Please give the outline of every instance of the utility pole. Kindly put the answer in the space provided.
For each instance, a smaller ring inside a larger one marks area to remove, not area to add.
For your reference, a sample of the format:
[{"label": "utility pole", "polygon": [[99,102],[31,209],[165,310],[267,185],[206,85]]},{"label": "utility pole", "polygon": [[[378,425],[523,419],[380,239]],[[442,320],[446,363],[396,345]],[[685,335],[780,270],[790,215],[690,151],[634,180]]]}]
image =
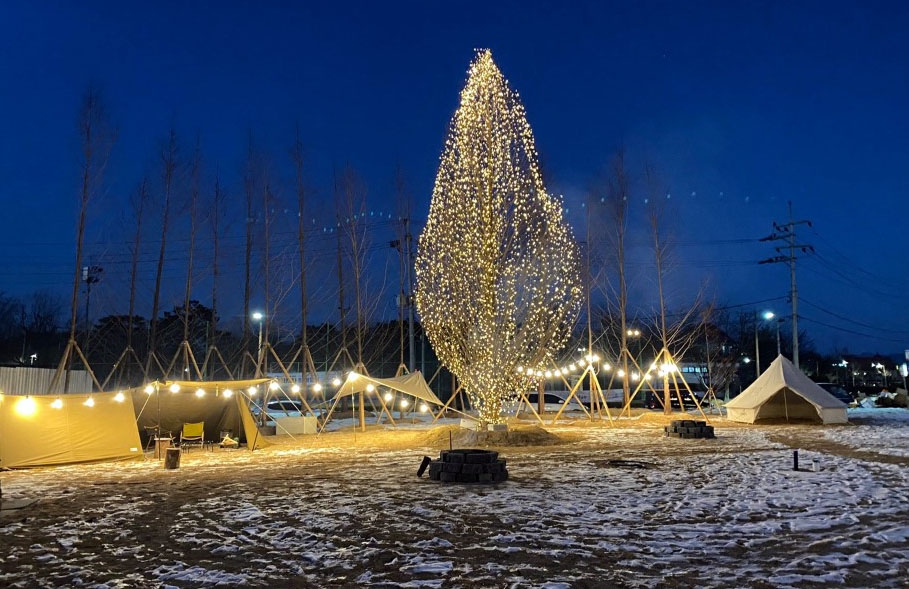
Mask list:
[{"label": "utility pole", "polygon": [[773,223],[774,232],[770,235],[759,240],[763,241],[782,241],[787,244],[774,248],[779,254],[787,250],[789,255],[780,255],[760,261],[759,264],[788,262],[790,268],[792,321],[793,363],[798,368],[799,364],[798,329],[798,295],[796,279],[796,249],[804,253],[814,252],[814,248],[810,245],[804,244],[797,244],[795,229],[797,225],[803,225],[811,226],[811,222],[807,220],[794,221],[792,215],[792,202],[788,201],[789,221],[783,224]]}]

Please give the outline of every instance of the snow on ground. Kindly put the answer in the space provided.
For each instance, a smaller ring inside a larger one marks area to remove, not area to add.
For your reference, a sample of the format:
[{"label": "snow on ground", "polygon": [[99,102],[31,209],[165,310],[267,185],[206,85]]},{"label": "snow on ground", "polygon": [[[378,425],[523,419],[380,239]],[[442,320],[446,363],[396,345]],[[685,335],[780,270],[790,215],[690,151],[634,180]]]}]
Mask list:
[{"label": "snow on ground", "polygon": [[874,452],[894,456],[909,457],[909,410],[902,408],[856,408],[848,410],[849,420],[858,424],[854,427],[835,428],[824,430],[824,436],[828,439],[862,451]]},{"label": "snow on ground", "polygon": [[[512,479],[498,486],[444,485],[414,476],[421,457],[438,450],[284,446],[254,453],[244,451],[188,452],[179,471],[163,471],[157,461],[75,466],[1,473],[4,498],[40,497],[42,502],[20,514],[2,513],[0,531],[6,547],[0,555],[0,586],[193,587],[207,586],[520,587],[626,586],[799,587],[831,583],[851,587],[900,587],[909,574],[909,466],[905,463],[880,462],[830,454],[818,456],[819,471],[792,471],[791,449],[766,437],[773,428],[726,426],[717,419],[717,440],[684,440],[662,437],[660,427],[551,427],[551,432],[576,435],[577,441],[557,446],[502,449]],[[888,449],[873,433],[890,436],[906,422],[888,419],[853,427],[817,428],[832,439],[860,432],[862,447]],[[615,457],[644,462],[645,468],[615,468]]]}]

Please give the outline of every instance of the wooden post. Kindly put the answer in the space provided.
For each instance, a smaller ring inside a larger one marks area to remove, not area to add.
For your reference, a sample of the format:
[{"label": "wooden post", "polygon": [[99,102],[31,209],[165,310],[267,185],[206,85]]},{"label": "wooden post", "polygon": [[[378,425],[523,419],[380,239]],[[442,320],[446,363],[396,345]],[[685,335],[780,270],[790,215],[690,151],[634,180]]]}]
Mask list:
[{"label": "wooden post", "polygon": [[181,452],[180,448],[167,448],[165,456],[164,468],[170,470],[178,469],[180,465]]}]

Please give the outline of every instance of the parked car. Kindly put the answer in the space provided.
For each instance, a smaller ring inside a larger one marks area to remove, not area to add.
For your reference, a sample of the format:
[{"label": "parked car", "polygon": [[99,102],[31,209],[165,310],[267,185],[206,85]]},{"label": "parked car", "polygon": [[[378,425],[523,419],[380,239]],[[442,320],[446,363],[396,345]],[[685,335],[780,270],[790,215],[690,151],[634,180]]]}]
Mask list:
[{"label": "parked car", "polygon": [[[546,412],[556,413],[562,408],[565,403],[565,398],[553,393],[544,393],[544,408]],[[584,410],[574,397],[570,401],[565,407],[565,412],[570,412],[575,411],[580,412]],[[539,397],[537,393],[530,393],[526,395],[529,403],[533,406],[534,410],[538,410]]]},{"label": "parked car", "polygon": [[817,383],[820,387],[848,406],[856,406],[857,402],[855,398],[845,389],[841,385],[834,383]]},{"label": "parked car", "polygon": [[[706,392],[705,390],[692,390],[691,393],[684,387],[680,387],[677,395],[674,387],[670,391],[670,404],[673,409],[681,409],[679,401],[679,395],[684,403],[684,409],[689,410],[696,409],[697,405],[693,399],[697,398],[697,404],[704,405]],[[650,409],[663,409],[663,392],[658,390],[655,394],[653,391],[646,391],[645,396],[645,406]]]},{"label": "parked car", "polygon": [[[302,401],[295,399],[274,399],[267,402],[265,413],[271,419],[285,417],[299,417],[305,415],[313,415],[313,413],[308,412]],[[262,411],[260,405],[252,404],[251,409],[254,416],[258,417]],[[313,408],[315,416],[320,416],[322,412],[320,409]]]}]

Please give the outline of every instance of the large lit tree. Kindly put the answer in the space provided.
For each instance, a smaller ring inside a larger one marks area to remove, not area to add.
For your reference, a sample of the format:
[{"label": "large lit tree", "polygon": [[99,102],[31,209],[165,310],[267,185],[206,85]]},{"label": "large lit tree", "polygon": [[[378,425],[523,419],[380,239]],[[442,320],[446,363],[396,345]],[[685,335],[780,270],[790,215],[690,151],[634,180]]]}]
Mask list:
[{"label": "large lit tree", "polygon": [[436,179],[427,223],[420,237],[416,266],[417,283],[416,302],[423,326],[441,362],[459,378],[484,422],[501,423],[505,404],[534,385],[534,377],[527,374],[541,368],[565,343],[579,311],[581,295],[577,246],[562,213],[561,202],[547,194],[540,171],[532,133],[517,93],[510,87],[488,51],[480,51],[471,65],[459,106],[452,119]]}]

